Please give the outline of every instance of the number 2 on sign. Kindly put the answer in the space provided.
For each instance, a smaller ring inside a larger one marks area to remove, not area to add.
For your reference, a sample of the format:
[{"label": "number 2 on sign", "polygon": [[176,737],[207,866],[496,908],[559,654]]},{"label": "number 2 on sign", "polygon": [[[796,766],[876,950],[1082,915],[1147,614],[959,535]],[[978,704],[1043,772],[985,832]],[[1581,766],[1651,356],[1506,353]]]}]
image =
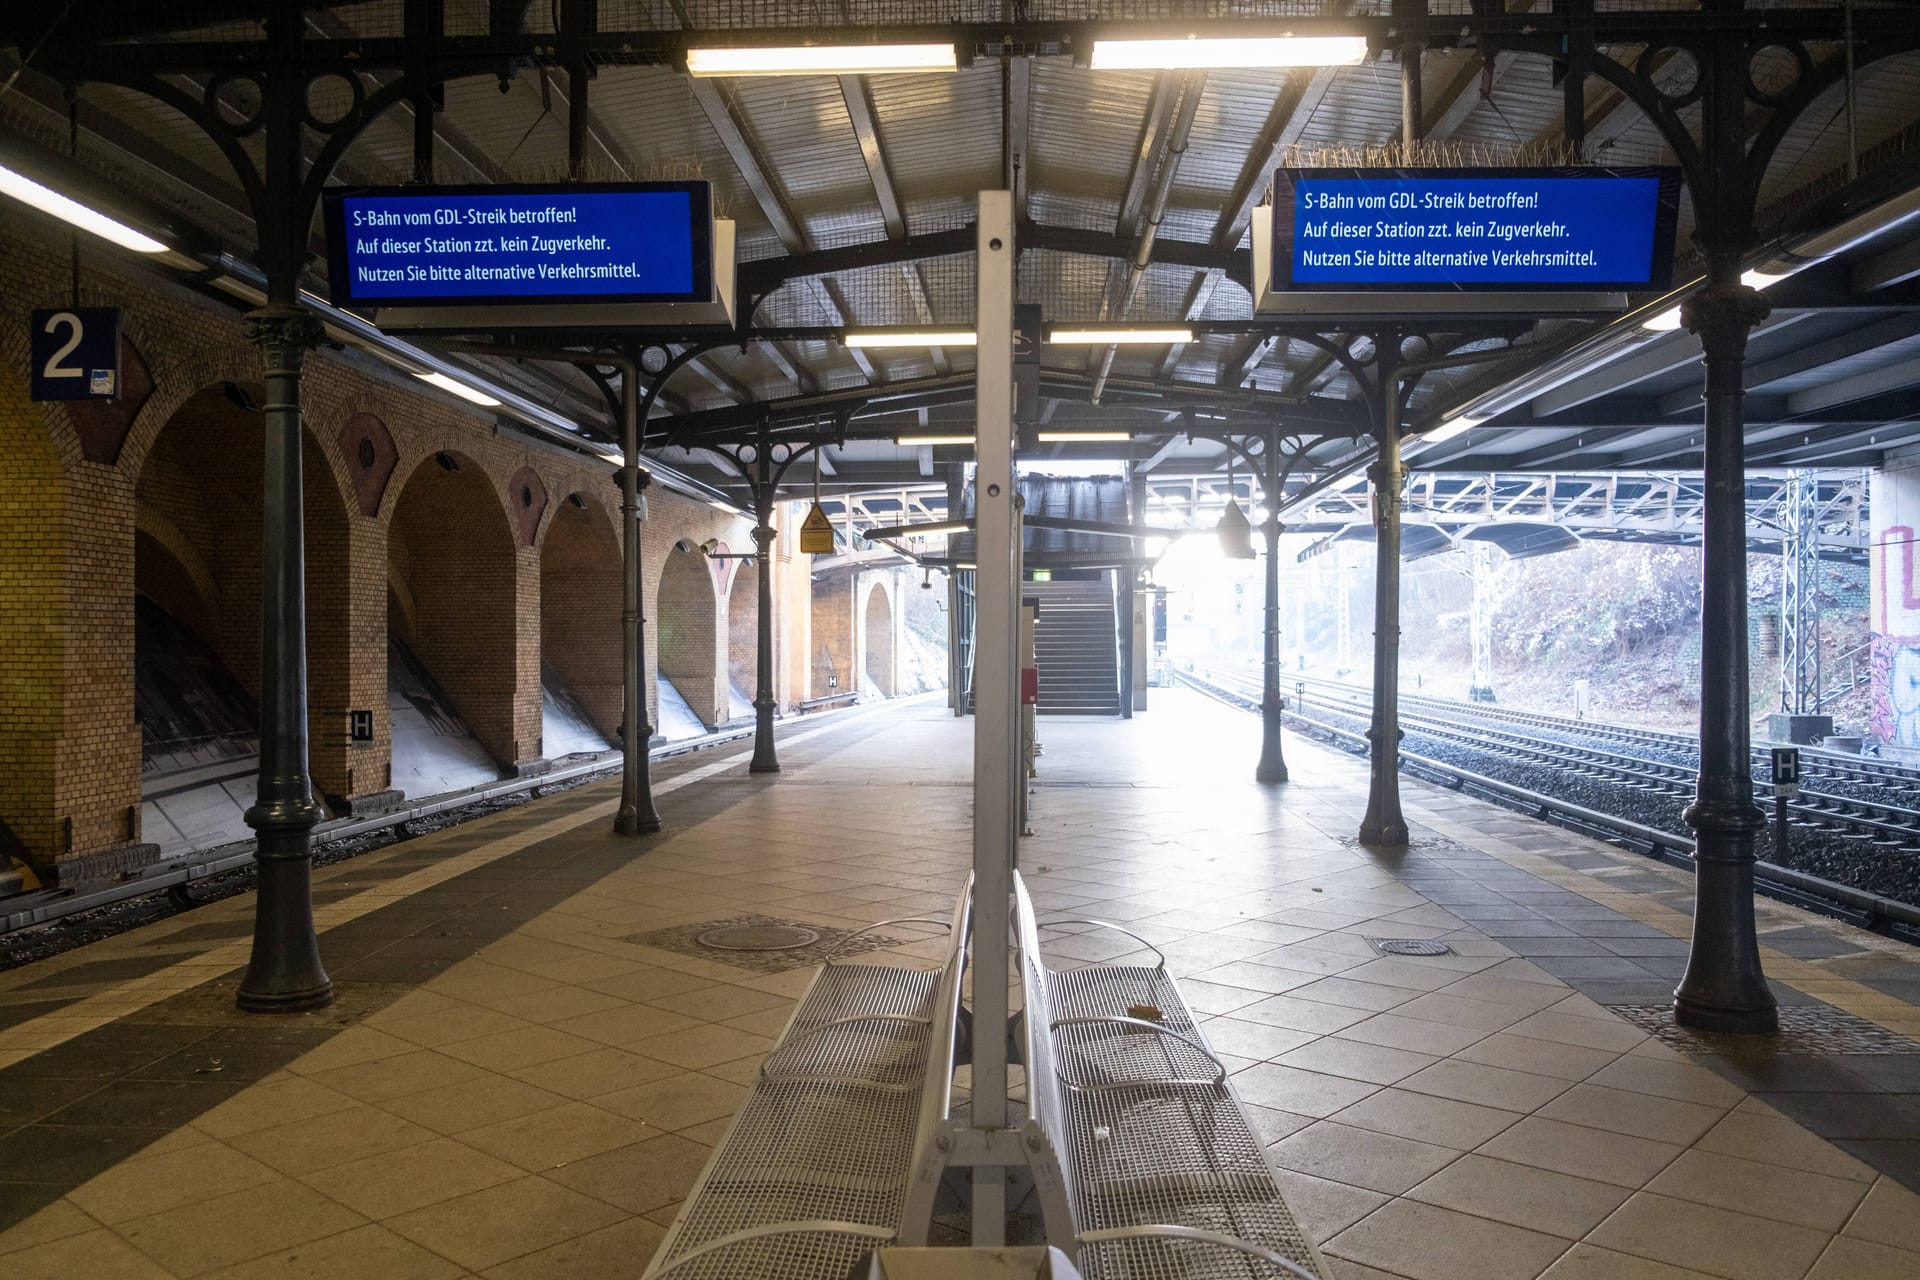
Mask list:
[{"label": "number 2 on sign", "polygon": [[62,311],[50,316],[43,327],[43,332],[54,336],[62,326],[68,330],[67,340],[51,354],[42,370],[42,376],[49,379],[60,378],[81,378],[85,371],[78,367],[62,363],[81,343],[84,335],[84,327],[80,318],[75,313]]}]

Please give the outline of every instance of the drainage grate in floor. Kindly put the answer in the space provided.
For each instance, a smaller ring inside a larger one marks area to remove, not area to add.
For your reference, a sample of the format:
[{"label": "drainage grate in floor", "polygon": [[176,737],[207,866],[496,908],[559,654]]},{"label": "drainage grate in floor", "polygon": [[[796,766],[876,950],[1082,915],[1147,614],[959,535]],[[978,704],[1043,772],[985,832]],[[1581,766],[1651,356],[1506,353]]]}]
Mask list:
[{"label": "drainage grate in floor", "polygon": [[762,952],[785,951],[807,946],[820,940],[820,930],[804,926],[780,924],[746,924],[723,926],[705,931],[695,936],[695,941],[705,947],[729,951]]},{"label": "drainage grate in floor", "polygon": [[624,937],[623,941],[718,962],[768,975],[821,964],[830,952],[841,960],[900,945],[901,939],[878,933],[862,934],[834,953],[834,948],[849,937],[851,930],[757,915],[745,915],[660,929]]},{"label": "drainage grate in floor", "polygon": [[1435,956],[1453,954],[1453,950],[1446,942],[1435,939],[1383,938],[1367,938],[1368,942],[1382,955],[1407,956]]},{"label": "drainage grate in floor", "polygon": [[[1828,1055],[1867,1054],[1920,1054],[1920,1044],[1867,1020],[1824,1005],[1783,1005],[1779,1009],[1780,1034],[1765,1041],[1774,1053]],[[1755,1037],[1702,1032],[1675,1024],[1670,1006],[1608,1005],[1610,1011],[1623,1017],[1665,1044],[1682,1052],[1735,1054],[1753,1048]]]}]

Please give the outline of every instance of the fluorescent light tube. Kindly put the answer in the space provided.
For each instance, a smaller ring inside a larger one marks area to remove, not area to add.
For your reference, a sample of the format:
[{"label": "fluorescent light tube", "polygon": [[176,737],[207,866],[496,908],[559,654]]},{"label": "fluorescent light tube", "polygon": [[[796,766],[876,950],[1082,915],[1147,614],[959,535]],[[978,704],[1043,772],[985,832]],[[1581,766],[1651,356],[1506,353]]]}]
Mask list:
[{"label": "fluorescent light tube", "polygon": [[897,443],[903,446],[915,447],[921,446],[962,445],[971,447],[976,444],[976,436],[969,435],[937,435],[897,437]]},{"label": "fluorescent light tube", "polygon": [[1643,322],[1643,328],[1650,331],[1661,332],[1678,330],[1682,325],[1681,309],[1676,306]]},{"label": "fluorescent light tube", "polygon": [[1187,344],[1195,340],[1192,328],[1175,328],[1073,329],[1056,329],[1045,338],[1048,343],[1066,345]]},{"label": "fluorescent light tube", "polygon": [[1094,431],[1090,432],[1039,432],[1037,438],[1040,443],[1107,442],[1123,442],[1132,440],[1132,433],[1121,431]]},{"label": "fluorescent light tube", "polygon": [[818,75],[863,75],[954,71],[958,67],[955,45],[949,44],[833,45],[782,47],[734,47],[690,49],[687,55],[687,71],[694,77]]},{"label": "fluorescent light tube", "polygon": [[[1742,273],[1741,283],[1756,290],[1763,290],[1789,277],[1793,271],[1777,273],[1751,269]],[[1678,330],[1682,325],[1681,308],[1675,307],[1644,322],[1642,327],[1647,330],[1661,332]]]},{"label": "fluorescent light tube", "polygon": [[850,348],[925,347],[975,346],[978,336],[971,330],[869,330],[865,331],[849,331],[843,335],[843,344]]},{"label": "fluorescent light tube", "polygon": [[484,407],[498,407],[503,403],[494,397],[438,372],[416,373],[416,377],[427,383],[476,405]]},{"label": "fluorescent light tube", "polygon": [[1470,429],[1481,425],[1484,419],[1468,415],[1458,415],[1448,419],[1438,427],[1417,438],[1429,444],[1438,443],[1455,437]]},{"label": "fluorescent light tube", "polygon": [[1296,36],[1254,38],[1234,37],[1169,39],[1095,40],[1089,64],[1093,70],[1122,69],[1146,69],[1161,70],[1351,65],[1363,61],[1368,51],[1365,36]]},{"label": "fluorescent light tube", "polygon": [[971,526],[967,521],[952,521],[904,527],[897,536],[917,537],[943,535],[968,532]]},{"label": "fluorescent light tube", "polygon": [[143,253],[166,252],[169,246],[13,170],[0,166],[0,192],[72,225],[130,250]]}]

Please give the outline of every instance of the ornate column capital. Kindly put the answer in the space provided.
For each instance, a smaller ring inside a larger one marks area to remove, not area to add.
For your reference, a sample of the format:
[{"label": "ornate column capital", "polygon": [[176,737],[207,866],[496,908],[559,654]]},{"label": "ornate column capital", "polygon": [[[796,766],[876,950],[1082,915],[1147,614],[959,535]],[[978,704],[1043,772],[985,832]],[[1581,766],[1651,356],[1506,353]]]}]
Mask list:
[{"label": "ornate column capital", "polygon": [[1730,287],[1710,287],[1686,299],[1680,308],[1683,325],[1701,338],[1704,345],[1736,338],[1743,346],[1749,331],[1768,317],[1772,305],[1763,293],[1745,284],[1738,284]]},{"label": "ornate column capital", "polygon": [[244,319],[245,332],[249,342],[261,351],[265,370],[268,374],[298,372],[306,350],[319,344],[324,339],[324,328],[311,312],[302,307],[270,305],[248,313]]}]

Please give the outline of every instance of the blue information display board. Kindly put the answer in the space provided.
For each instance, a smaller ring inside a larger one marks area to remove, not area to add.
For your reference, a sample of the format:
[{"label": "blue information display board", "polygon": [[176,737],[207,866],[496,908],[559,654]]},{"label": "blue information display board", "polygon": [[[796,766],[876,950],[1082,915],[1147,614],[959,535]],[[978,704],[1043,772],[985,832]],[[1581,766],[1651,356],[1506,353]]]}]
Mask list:
[{"label": "blue information display board", "polygon": [[1481,169],[1285,169],[1276,174],[1272,289],[1277,291],[1418,293],[1495,291],[1632,292],[1666,289],[1671,272],[1680,173],[1673,169]]},{"label": "blue information display board", "polygon": [[713,295],[713,228],[709,185],[703,182],[348,189],[328,193],[325,208],[332,301],[338,306],[387,308],[542,304],[707,302]]}]

